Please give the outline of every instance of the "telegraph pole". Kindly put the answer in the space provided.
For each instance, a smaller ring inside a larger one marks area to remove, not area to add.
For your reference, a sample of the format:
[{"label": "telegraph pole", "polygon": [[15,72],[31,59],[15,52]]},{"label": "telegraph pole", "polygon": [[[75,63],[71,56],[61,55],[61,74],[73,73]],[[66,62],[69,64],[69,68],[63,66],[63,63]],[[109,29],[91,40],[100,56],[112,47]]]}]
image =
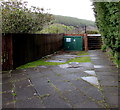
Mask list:
[{"label": "telegraph pole", "polygon": [[85,35],[86,33],[86,24],[85,26]]}]

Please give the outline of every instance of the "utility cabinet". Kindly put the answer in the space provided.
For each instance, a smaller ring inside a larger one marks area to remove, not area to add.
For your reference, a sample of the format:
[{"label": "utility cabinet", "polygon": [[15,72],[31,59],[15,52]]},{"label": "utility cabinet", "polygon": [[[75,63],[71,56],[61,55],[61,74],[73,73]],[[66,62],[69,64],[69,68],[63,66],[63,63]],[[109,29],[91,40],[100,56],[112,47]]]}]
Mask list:
[{"label": "utility cabinet", "polygon": [[64,50],[71,51],[82,51],[83,49],[83,37],[81,36],[64,36]]}]

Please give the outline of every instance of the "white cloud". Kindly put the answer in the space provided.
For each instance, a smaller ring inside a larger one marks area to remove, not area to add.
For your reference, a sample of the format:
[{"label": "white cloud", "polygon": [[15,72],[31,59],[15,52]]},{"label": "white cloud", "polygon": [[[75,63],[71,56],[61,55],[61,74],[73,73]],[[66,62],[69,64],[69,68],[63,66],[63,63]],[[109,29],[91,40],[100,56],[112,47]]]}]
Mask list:
[{"label": "white cloud", "polygon": [[25,0],[28,1],[29,5],[36,6],[47,9],[51,9],[50,10],[49,12],[53,14],[60,15],[69,16],[76,17],[82,19],[95,20],[94,15],[92,8],[92,2],[89,0]]}]

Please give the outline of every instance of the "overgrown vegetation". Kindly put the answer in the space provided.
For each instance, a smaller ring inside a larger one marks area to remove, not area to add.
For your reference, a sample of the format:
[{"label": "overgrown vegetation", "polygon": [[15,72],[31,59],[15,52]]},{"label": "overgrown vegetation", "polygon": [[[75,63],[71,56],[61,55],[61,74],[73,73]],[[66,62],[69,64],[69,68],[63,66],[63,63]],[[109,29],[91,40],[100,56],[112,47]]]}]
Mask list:
[{"label": "overgrown vegetation", "polygon": [[52,15],[51,15],[47,13],[45,13],[43,8],[40,8],[32,6],[31,8],[27,8],[27,2],[26,2],[19,0],[14,0],[4,1],[4,0],[1,2],[2,10],[2,32],[5,33],[36,33],[34,32],[39,31],[43,29],[43,26],[49,24],[52,19]]},{"label": "overgrown vegetation", "polygon": [[93,4],[95,8],[94,9],[96,19],[96,23],[99,30],[103,38],[103,44],[104,46],[102,47],[104,51],[109,48],[110,50],[110,52],[114,58],[115,63],[119,66],[120,66],[120,51],[119,53],[120,47],[120,37],[118,37],[119,35],[119,13],[120,9],[119,11],[120,2],[97,2],[93,3]]}]

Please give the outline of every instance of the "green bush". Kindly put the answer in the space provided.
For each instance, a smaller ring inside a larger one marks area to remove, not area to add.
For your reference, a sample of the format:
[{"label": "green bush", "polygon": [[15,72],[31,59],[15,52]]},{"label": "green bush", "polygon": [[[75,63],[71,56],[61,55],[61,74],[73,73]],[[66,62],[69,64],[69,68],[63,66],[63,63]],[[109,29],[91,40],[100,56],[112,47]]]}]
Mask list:
[{"label": "green bush", "polygon": [[107,47],[104,43],[104,45],[102,45],[101,50],[104,52],[106,52]]},{"label": "green bush", "polygon": [[[119,30],[120,29],[119,26],[120,21],[119,18],[119,13],[120,9],[119,11],[120,2],[95,2],[93,3],[94,7],[94,10],[96,19],[96,23],[100,33],[101,33],[101,34],[103,38],[103,43],[104,44],[109,48],[110,48],[112,52],[112,56],[114,57],[117,64],[118,66],[119,64],[120,60],[118,56],[120,54],[118,50],[120,50],[120,45]],[[107,48],[103,45],[102,50],[104,51]]]},{"label": "green bush", "polygon": [[50,33],[54,34],[65,33],[75,29],[73,26],[67,26],[63,24],[53,23],[55,24],[52,24],[43,28],[41,31],[35,33],[41,33],[46,34]]},{"label": "green bush", "polygon": [[86,33],[89,34],[98,34],[99,32],[98,31],[94,31],[90,30],[92,31],[87,30]]}]

